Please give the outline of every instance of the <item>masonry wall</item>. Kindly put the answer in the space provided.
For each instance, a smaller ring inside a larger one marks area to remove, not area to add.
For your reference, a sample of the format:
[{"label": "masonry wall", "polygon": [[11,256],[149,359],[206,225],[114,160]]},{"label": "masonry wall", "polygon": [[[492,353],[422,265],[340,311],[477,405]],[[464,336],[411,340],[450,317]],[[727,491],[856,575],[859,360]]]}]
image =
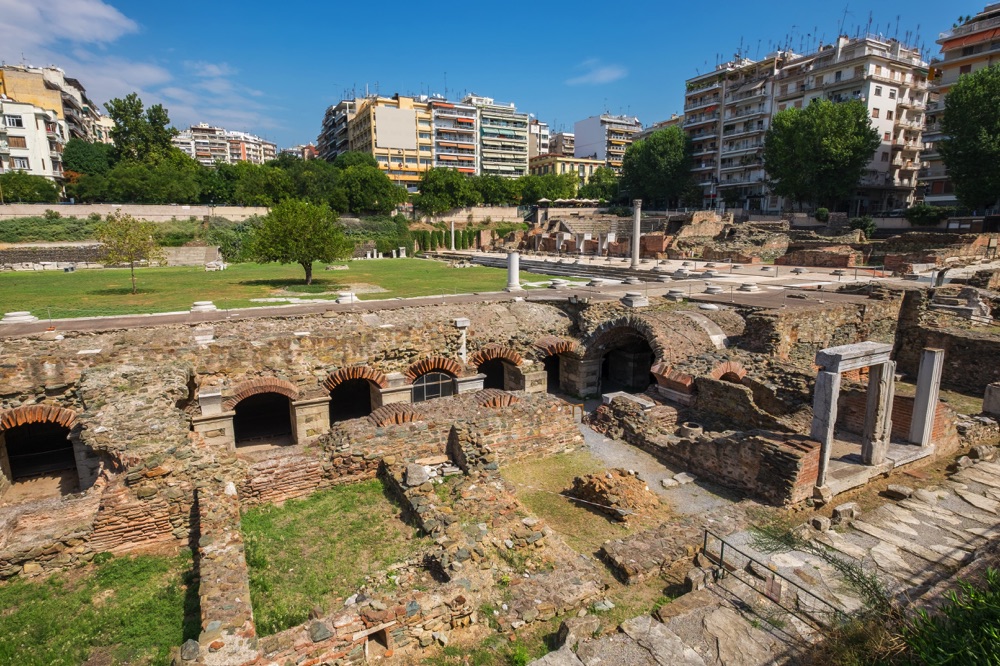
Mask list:
[{"label": "masonry wall", "polygon": [[219,217],[235,221],[242,221],[256,215],[261,216],[268,214],[269,208],[263,207],[180,205],[126,204],[53,204],[8,204],[0,206],[0,220],[24,217],[42,217],[47,210],[53,210],[65,217],[85,218],[95,213],[105,217],[112,212],[120,210],[139,219],[155,222],[164,222],[176,219],[183,220],[193,216],[199,219],[209,216]]},{"label": "masonry wall", "polygon": [[[867,406],[867,393],[862,390],[842,390],[838,402],[837,427],[854,434],[861,435],[864,430],[864,419]],[[935,417],[931,440],[937,448],[938,454],[950,452],[957,449],[959,444],[956,430],[954,426],[955,414],[946,404],[939,402],[936,407]],[[915,397],[898,395],[894,395],[891,417],[892,421],[891,436],[896,440],[909,441],[909,433],[912,420]]]}]

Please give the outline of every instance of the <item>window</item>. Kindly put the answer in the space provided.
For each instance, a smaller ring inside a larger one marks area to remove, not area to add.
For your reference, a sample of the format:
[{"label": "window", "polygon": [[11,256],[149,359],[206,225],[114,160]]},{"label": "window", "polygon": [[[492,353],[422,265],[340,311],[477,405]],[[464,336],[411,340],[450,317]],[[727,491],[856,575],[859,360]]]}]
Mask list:
[{"label": "window", "polygon": [[5,115],[4,117],[5,125],[8,127],[16,127],[20,128],[24,127],[23,123],[22,116],[16,115]]},{"label": "window", "polygon": [[885,132],[884,135],[884,141],[891,141],[891,133],[889,132]]},{"label": "window", "polygon": [[405,158],[406,165],[407,164],[417,164],[417,158],[415,157],[409,157],[409,156]]},{"label": "window", "polygon": [[881,155],[881,161],[884,162],[888,162],[889,160],[889,153],[887,152],[882,152]]},{"label": "window", "polygon": [[876,65],[874,69],[874,75],[877,76],[881,76],[882,74],[882,69],[881,65]]},{"label": "window", "polygon": [[26,137],[14,136],[10,136],[8,140],[10,148],[27,148],[26,141]]},{"label": "window", "polygon": [[896,99],[896,90],[894,89],[890,89],[888,93],[889,98],[892,99]]},{"label": "window", "polygon": [[823,82],[824,78],[822,74],[816,76],[815,81],[815,85],[819,86],[823,84]]},{"label": "window", "polygon": [[880,116],[880,110],[877,108],[873,108],[871,114],[872,118],[879,118]]},{"label": "window", "polygon": [[962,65],[959,72],[960,76],[963,75],[971,73],[971,64],[967,65]]},{"label": "window", "polygon": [[780,86],[780,90],[778,94],[785,95],[788,93],[788,84],[784,84]]},{"label": "window", "polygon": [[438,372],[430,372],[419,377],[413,382],[412,389],[412,398],[413,402],[421,402],[432,399],[454,395],[454,380],[450,375]]},{"label": "window", "polygon": [[421,139],[430,139],[432,135],[428,132],[419,132],[417,136]]},{"label": "window", "polygon": [[426,127],[427,128],[431,127],[431,122],[428,120],[421,119],[419,120],[418,121],[418,126],[422,128]]},{"label": "window", "polygon": [[432,147],[427,145],[422,145],[418,147],[421,152],[430,152],[432,151]]},{"label": "window", "polygon": [[835,83],[840,81],[842,76],[842,72],[841,71],[837,71],[834,75],[834,79]]},{"label": "window", "polygon": [[886,115],[886,119],[891,120],[893,119],[894,115],[894,111],[892,110],[887,110]]},{"label": "window", "polygon": [[28,158],[22,157],[11,157],[11,165],[13,169],[28,170],[30,169],[29,161]]},{"label": "window", "polygon": [[874,91],[874,96],[882,96],[882,86],[875,86]]},{"label": "window", "polygon": [[376,158],[379,163],[381,163],[385,164],[389,162],[389,158],[384,155],[380,155],[376,157]]},{"label": "window", "polygon": [[864,67],[859,65],[854,68],[854,77],[857,78],[863,77],[864,73]]}]

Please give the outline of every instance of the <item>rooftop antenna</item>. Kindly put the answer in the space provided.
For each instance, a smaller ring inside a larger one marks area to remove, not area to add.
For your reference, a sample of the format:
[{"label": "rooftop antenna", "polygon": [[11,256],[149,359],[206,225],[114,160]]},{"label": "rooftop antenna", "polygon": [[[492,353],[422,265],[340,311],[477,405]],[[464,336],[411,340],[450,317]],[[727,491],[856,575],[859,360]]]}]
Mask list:
[{"label": "rooftop antenna", "polygon": [[760,57],[760,49],[762,41],[761,39],[758,39],[757,47],[755,55],[755,59],[759,59]]},{"label": "rooftop antenna", "polygon": [[896,26],[894,34],[894,39],[898,38],[899,29],[900,15],[897,15],[896,20]]},{"label": "rooftop antenna", "polygon": [[866,34],[870,34],[871,32],[871,27],[873,19],[873,16],[871,11],[870,10],[866,29]]},{"label": "rooftop antenna", "polygon": [[845,4],[843,14],[840,23],[838,27],[838,35],[842,35],[844,32],[844,26],[847,17],[849,13],[848,8],[849,10],[849,4]]},{"label": "rooftop antenna", "polygon": [[444,75],[444,96],[446,100],[448,97],[447,73],[445,70]]}]

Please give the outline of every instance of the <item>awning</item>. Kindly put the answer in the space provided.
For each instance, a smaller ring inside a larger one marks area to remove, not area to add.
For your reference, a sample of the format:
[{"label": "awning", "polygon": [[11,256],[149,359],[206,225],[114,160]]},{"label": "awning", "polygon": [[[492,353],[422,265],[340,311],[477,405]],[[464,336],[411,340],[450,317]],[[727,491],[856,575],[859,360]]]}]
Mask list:
[{"label": "awning", "polygon": [[1000,35],[1000,27],[989,31],[976,33],[957,38],[943,43],[941,49],[943,51],[950,50],[983,42],[987,42]]}]

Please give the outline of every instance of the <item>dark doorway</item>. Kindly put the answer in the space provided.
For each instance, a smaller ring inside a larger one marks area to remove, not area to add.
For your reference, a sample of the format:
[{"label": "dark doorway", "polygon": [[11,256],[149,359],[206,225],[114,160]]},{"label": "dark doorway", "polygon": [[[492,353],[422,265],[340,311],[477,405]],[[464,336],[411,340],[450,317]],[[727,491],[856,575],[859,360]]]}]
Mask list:
[{"label": "dark doorway", "polygon": [[61,472],[72,470],[76,475],[76,463],[72,444],[68,438],[69,429],[54,423],[35,423],[18,426],[3,432],[11,474],[11,482],[16,482],[39,476],[54,476]]},{"label": "dark doorway", "polygon": [[544,368],[547,374],[547,393],[557,393],[561,391],[560,370],[560,355],[550,355],[545,358],[543,362]]},{"label": "dark doorway", "polygon": [[489,389],[496,389],[505,390],[505,362],[501,359],[497,358],[485,362],[478,366],[479,373],[485,374],[484,388]]},{"label": "dark doorway", "polygon": [[277,393],[261,393],[244,399],[235,406],[234,427],[236,446],[261,443],[282,444],[291,443],[292,430],[289,398]]},{"label": "dark doorway", "polygon": [[651,383],[651,372],[653,357],[653,350],[645,339],[631,336],[608,350],[602,359],[601,374],[601,393],[621,391],[633,393],[645,391]]},{"label": "dark doorway", "polygon": [[343,382],[331,391],[330,414],[330,422],[337,422],[367,416],[372,412],[371,395],[371,384],[366,379],[351,379]]}]

